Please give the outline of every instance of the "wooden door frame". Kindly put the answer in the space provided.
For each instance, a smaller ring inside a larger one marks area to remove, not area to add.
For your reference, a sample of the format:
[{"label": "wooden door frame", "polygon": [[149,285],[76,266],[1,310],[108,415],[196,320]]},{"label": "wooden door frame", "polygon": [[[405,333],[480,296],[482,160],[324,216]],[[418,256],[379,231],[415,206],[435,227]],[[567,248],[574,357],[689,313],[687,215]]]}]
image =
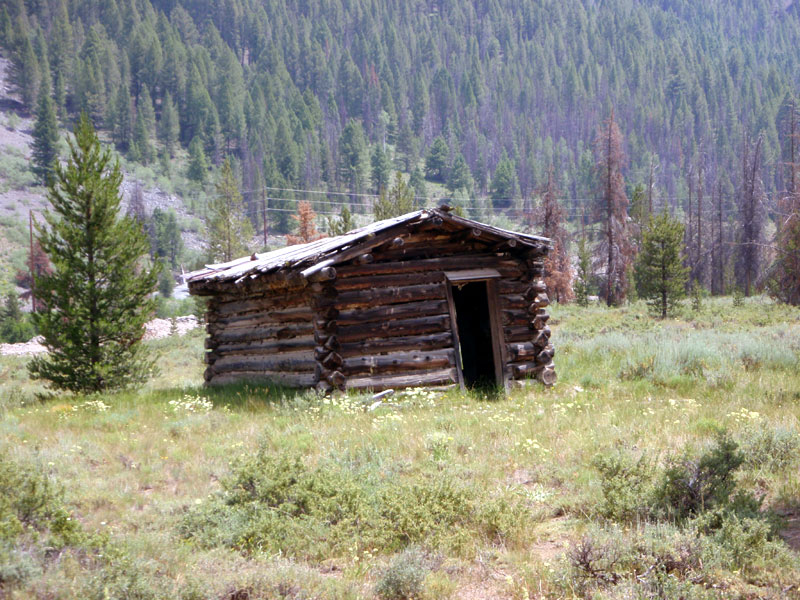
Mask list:
[{"label": "wooden door frame", "polygon": [[510,383],[506,373],[507,355],[504,339],[497,282],[500,277],[499,272],[489,269],[446,272],[444,281],[451,322],[451,330],[455,354],[458,383],[462,390],[466,389],[462,368],[461,352],[456,309],[452,292],[452,285],[484,282],[486,286],[487,308],[489,314],[492,342],[496,384],[507,391]]}]

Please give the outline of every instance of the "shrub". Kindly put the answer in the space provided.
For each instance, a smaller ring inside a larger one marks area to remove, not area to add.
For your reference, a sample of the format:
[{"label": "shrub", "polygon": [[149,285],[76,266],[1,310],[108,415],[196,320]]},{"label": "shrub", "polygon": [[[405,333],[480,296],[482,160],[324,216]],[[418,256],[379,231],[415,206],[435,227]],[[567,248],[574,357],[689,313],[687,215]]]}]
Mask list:
[{"label": "shrub", "polygon": [[48,477],[32,466],[19,465],[0,453],[0,591],[11,589],[29,577],[42,570],[53,555],[57,555],[59,551],[81,542],[83,535],[76,521],[72,520],[64,505],[61,489]]},{"label": "shrub", "polygon": [[741,445],[746,467],[766,470],[772,472],[780,472],[796,465],[800,460],[800,435],[796,430],[785,428],[773,428],[763,423],[758,429],[748,429],[742,434]]},{"label": "shrub", "polygon": [[354,465],[344,466],[328,459],[312,467],[294,450],[272,451],[263,444],[260,450],[240,463],[223,483],[223,492],[186,515],[181,526],[182,535],[205,547],[222,546],[241,549],[249,553],[265,551],[318,560],[347,553],[356,539],[360,546],[393,552],[421,542],[432,548],[444,547],[463,552],[469,539],[477,537],[498,541],[517,541],[528,522],[529,510],[520,502],[490,495],[460,483],[447,472],[398,480],[375,477]]},{"label": "shrub", "polygon": [[612,456],[597,456],[593,464],[600,474],[603,497],[597,511],[605,518],[617,521],[631,521],[638,517],[646,517],[650,510],[648,499],[652,494],[654,474],[653,464],[645,456],[635,460],[627,454],[619,453]]},{"label": "shrub", "polygon": [[670,514],[678,518],[686,518],[716,507],[729,505],[736,484],[733,473],[744,463],[744,456],[738,449],[738,445],[728,437],[720,436],[715,447],[698,458],[686,456],[676,461],[664,471],[660,487],[657,491],[657,496],[664,509]]},{"label": "shrub", "polygon": [[395,557],[387,568],[382,571],[375,587],[375,593],[381,600],[407,600],[418,599],[422,597],[425,578],[430,571],[429,561],[423,553],[417,548],[410,548]]}]

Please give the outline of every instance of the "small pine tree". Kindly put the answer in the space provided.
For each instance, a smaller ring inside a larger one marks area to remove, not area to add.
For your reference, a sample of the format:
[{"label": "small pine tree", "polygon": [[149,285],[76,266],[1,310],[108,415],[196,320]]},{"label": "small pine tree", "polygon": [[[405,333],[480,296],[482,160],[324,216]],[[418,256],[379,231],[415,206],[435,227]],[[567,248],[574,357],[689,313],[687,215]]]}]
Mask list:
[{"label": "small pine tree", "polygon": [[428,180],[443,183],[447,180],[448,171],[449,149],[445,140],[440,136],[433,141],[425,160],[425,176]]},{"label": "small pine tree", "polygon": [[226,158],[221,168],[215,189],[216,193],[209,206],[209,214],[207,222],[208,238],[208,250],[211,260],[226,262],[249,253],[249,245],[254,234],[252,225],[245,213],[243,201],[230,160]]},{"label": "small pine tree", "polygon": [[588,306],[590,291],[591,265],[591,252],[586,242],[586,238],[582,237],[578,242],[577,257],[577,278],[574,284],[574,289],[576,301],[579,305],[584,307]]},{"label": "small pine tree", "polygon": [[159,138],[163,144],[169,158],[173,157],[179,134],[179,118],[178,111],[168,91],[166,92],[162,101],[161,118],[159,124]]},{"label": "small pine tree", "polygon": [[650,218],[648,225],[643,234],[641,250],[635,262],[635,275],[639,296],[646,300],[652,312],[665,319],[679,300],[685,297],[689,268],[683,265],[682,249],[684,236],[684,225],[678,220],[672,219],[666,212],[659,216]]},{"label": "small pine tree", "polygon": [[374,204],[373,211],[376,220],[382,220],[404,215],[414,210],[414,191],[403,179],[402,173],[397,172],[395,178],[395,182],[392,188],[388,191],[384,189]]},{"label": "small pine tree", "polygon": [[291,216],[297,223],[297,231],[298,235],[286,235],[287,244],[290,245],[306,243],[326,237],[317,230],[316,223],[316,214],[308,201],[300,201],[298,204],[298,213]]},{"label": "small pine tree", "polygon": [[42,183],[47,183],[53,172],[54,166],[58,159],[58,127],[55,108],[50,94],[50,90],[45,78],[40,88],[38,104],[33,134],[33,143],[32,154],[33,172]]},{"label": "small pine tree", "polygon": [[391,175],[391,162],[386,152],[381,148],[380,144],[376,144],[373,150],[371,158],[371,177],[374,190],[379,193],[381,189],[385,187],[389,184]]},{"label": "small pine tree", "polygon": [[352,230],[355,226],[352,214],[348,207],[346,205],[341,209],[341,214],[337,217],[328,217],[327,220],[328,234],[332,236],[342,235]]},{"label": "small pine tree", "polygon": [[4,303],[0,310],[0,343],[16,343],[25,342],[31,339],[35,335],[35,330],[20,308],[18,296],[13,292],[11,292],[6,295]]},{"label": "small pine tree", "polygon": [[33,377],[47,380],[55,388],[78,392],[90,392],[121,388],[145,381],[154,366],[140,343],[144,333],[144,325],[155,308],[151,298],[157,279],[157,268],[144,268],[141,261],[148,251],[147,239],[139,226],[128,217],[120,217],[120,186],[122,177],[118,163],[112,165],[110,152],[102,149],[94,129],[84,112],[75,128],[75,140],[70,142],[70,156],[66,166],[57,165],[48,189],[48,199],[53,209],[45,214],[46,224],[37,226],[37,238],[53,265],[53,273],[35,277],[37,296],[45,308],[32,317],[50,352],[32,359],[28,369]]},{"label": "small pine tree", "polygon": [[192,140],[189,146],[189,155],[188,178],[202,186],[206,180],[208,172],[208,164],[202,142],[199,136],[195,136]]}]

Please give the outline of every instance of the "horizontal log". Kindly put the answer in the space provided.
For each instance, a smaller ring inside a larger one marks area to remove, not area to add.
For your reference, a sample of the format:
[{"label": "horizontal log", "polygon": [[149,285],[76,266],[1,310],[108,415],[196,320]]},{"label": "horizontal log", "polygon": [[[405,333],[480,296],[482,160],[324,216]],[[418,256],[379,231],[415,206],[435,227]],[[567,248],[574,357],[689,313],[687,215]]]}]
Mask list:
[{"label": "horizontal log", "polygon": [[310,306],[309,305],[283,310],[265,310],[258,312],[251,312],[223,317],[212,318],[209,322],[219,326],[223,326],[229,328],[244,328],[255,327],[263,325],[274,325],[278,324],[310,322],[313,316]]},{"label": "horizontal log", "polygon": [[548,295],[545,293],[538,293],[535,297],[533,301],[540,308],[544,308],[550,305],[550,301]]},{"label": "horizontal log", "polygon": [[516,279],[504,278],[498,281],[498,293],[503,294],[525,294],[529,287],[529,282],[523,279]]},{"label": "horizontal log", "polygon": [[346,389],[369,389],[375,391],[380,391],[391,388],[398,389],[407,387],[430,386],[448,384],[457,382],[456,368],[448,368],[410,374],[379,376],[356,377],[347,379],[346,384]]},{"label": "horizontal log", "polygon": [[315,330],[328,334],[333,334],[337,332],[338,328],[338,320],[317,319],[314,323]]},{"label": "horizontal log", "polygon": [[331,370],[336,369],[342,366],[344,362],[342,356],[335,352],[330,352],[321,362],[322,366],[326,368]]},{"label": "horizontal log", "polygon": [[371,264],[374,260],[373,254],[369,253],[365,253],[355,258],[352,262],[356,265],[362,265]]},{"label": "horizontal log", "polygon": [[518,361],[536,357],[540,350],[535,347],[531,342],[525,342],[523,343],[516,343],[508,344],[507,347],[508,354],[514,361]]},{"label": "horizontal log", "polygon": [[531,289],[536,293],[546,293],[547,289],[545,282],[541,279],[534,279],[531,284]]},{"label": "horizontal log", "polygon": [[501,307],[506,309],[521,310],[526,310],[530,302],[526,300],[522,294],[501,294],[499,297]]},{"label": "horizontal log", "polygon": [[529,325],[529,318],[526,312],[512,309],[504,309],[501,311],[502,325],[510,327],[523,327]]},{"label": "horizontal log", "polygon": [[215,374],[206,384],[214,386],[248,382],[260,384],[271,384],[297,388],[312,387],[318,382],[314,373],[287,373],[255,371],[239,371],[235,372],[220,374]]},{"label": "horizontal log", "polygon": [[531,327],[536,330],[544,329],[551,315],[546,314],[537,314],[531,322]]},{"label": "horizontal log", "polygon": [[341,344],[365,339],[382,338],[415,335],[422,335],[450,330],[450,316],[446,315],[440,315],[370,323],[341,327],[337,335]]},{"label": "horizontal log", "polygon": [[336,285],[337,290],[341,293],[343,292],[362,289],[370,289],[388,287],[395,287],[444,282],[444,273],[441,271],[428,271],[430,272],[408,273],[354,277],[339,280]]},{"label": "horizontal log", "polygon": [[311,283],[331,281],[337,278],[337,270],[332,266],[326,266],[310,275],[307,279]]},{"label": "horizontal log", "polygon": [[535,333],[532,340],[534,345],[538,347],[543,349],[548,345],[551,334],[550,328],[546,325],[544,328],[536,332]]},{"label": "horizontal log", "polygon": [[489,253],[482,254],[465,254],[458,256],[412,260],[406,260],[398,262],[381,262],[368,265],[344,265],[337,267],[338,275],[337,282],[342,282],[348,277],[371,276],[419,272],[483,268],[495,268],[503,275],[526,272],[527,268],[523,261],[502,257]]},{"label": "horizontal log", "polygon": [[312,334],[314,330],[314,324],[310,323],[286,324],[282,326],[262,327],[247,329],[236,329],[214,328],[219,330],[213,332],[214,337],[220,344],[225,343],[254,341],[275,339],[277,340],[290,339],[306,335]]},{"label": "horizontal log", "polygon": [[506,343],[532,342],[535,334],[527,325],[516,327],[505,327],[503,332]]},{"label": "horizontal log", "polygon": [[341,388],[346,383],[346,378],[344,374],[339,371],[333,371],[326,379],[331,385],[337,388]]},{"label": "horizontal log", "polygon": [[425,336],[409,336],[360,341],[343,344],[339,353],[345,358],[362,355],[366,356],[383,353],[415,350],[426,351],[449,347],[453,344],[452,335],[449,331]]},{"label": "horizontal log", "polygon": [[543,368],[543,367],[535,362],[524,362],[522,363],[511,363],[511,368],[512,374],[515,379],[520,379],[534,376],[537,372]]},{"label": "horizontal log", "polygon": [[539,351],[536,356],[536,362],[540,364],[547,364],[553,359],[555,352],[554,346],[552,344],[548,344],[547,346]]},{"label": "horizontal log", "polygon": [[342,311],[339,316],[338,321],[340,326],[363,324],[374,321],[382,321],[392,319],[401,319],[409,317],[419,317],[446,313],[449,309],[446,300],[430,300],[432,301],[413,302],[383,306],[373,308]]},{"label": "horizontal log", "polygon": [[553,364],[551,363],[537,373],[536,378],[542,383],[546,386],[551,386],[555,384],[557,380],[556,372]]},{"label": "horizontal log", "polygon": [[305,352],[289,353],[274,355],[253,355],[227,354],[220,357],[214,364],[212,369],[215,374],[237,371],[301,372],[312,372],[317,364],[312,352],[306,351]]},{"label": "horizontal log", "polygon": [[455,367],[455,353],[453,349],[444,349],[427,352],[404,352],[375,356],[367,356],[348,358],[343,365],[342,371],[348,376],[368,374],[385,374],[418,370],[430,370],[438,368]]},{"label": "horizontal log", "polygon": [[380,288],[373,290],[361,290],[341,293],[335,301],[336,306],[340,309],[360,307],[372,307],[391,304],[437,299],[443,299],[445,295],[445,289],[443,284],[428,284],[424,285],[414,285],[403,287]]},{"label": "horizontal log", "polygon": [[309,297],[308,297],[305,292],[296,294],[279,294],[261,295],[253,297],[244,297],[233,301],[221,302],[216,306],[211,307],[211,312],[216,313],[219,317],[224,318],[233,315],[240,315],[253,312],[265,312],[271,310],[281,310],[293,307],[302,306],[307,306],[309,302]]},{"label": "horizontal log", "polygon": [[216,351],[221,355],[229,353],[252,354],[277,354],[302,350],[313,350],[316,344],[313,336],[308,335],[288,340],[274,340],[276,339],[254,341],[242,343],[232,343],[220,344]]},{"label": "horizontal log", "polygon": [[211,337],[206,337],[204,341],[204,348],[207,350],[212,350],[216,349],[219,345],[219,343],[215,338]]}]

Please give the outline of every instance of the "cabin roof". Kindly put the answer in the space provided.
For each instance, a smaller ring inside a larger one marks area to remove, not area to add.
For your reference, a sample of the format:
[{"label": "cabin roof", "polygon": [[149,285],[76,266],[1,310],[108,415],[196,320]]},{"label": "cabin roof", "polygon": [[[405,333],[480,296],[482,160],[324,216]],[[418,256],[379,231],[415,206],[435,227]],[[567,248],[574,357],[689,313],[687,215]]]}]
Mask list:
[{"label": "cabin roof", "polygon": [[532,248],[551,247],[550,239],[540,236],[514,232],[457,216],[449,212],[449,207],[417,210],[401,216],[379,221],[339,236],[325,238],[307,243],[289,246],[265,253],[255,254],[224,263],[208,265],[203,269],[188,274],[187,281],[190,287],[201,282],[231,282],[238,283],[280,270],[300,271],[305,278],[328,266],[354,258],[358,255],[358,250],[363,247],[365,252],[377,242],[382,243],[383,238],[393,230],[424,223],[438,217],[444,227],[450,230],[461,230],[472,229],[479,230],[489,237],[500,240],[513,240],[525,247]]}]

